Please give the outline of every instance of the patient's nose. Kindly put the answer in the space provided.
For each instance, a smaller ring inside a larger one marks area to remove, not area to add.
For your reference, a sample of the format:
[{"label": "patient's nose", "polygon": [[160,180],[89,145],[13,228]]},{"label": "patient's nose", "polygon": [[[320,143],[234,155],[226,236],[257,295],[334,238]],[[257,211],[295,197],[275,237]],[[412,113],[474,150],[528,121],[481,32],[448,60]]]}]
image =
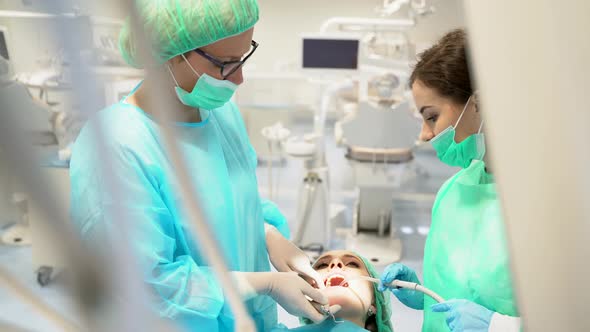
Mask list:
[{"label": "patient's nose", "polygon": [[332,269],[337,268],[335,267],[342,269],[344,265],[342,261],[339,259],[335,259],[331,261],[329,266],[331,270]]}]

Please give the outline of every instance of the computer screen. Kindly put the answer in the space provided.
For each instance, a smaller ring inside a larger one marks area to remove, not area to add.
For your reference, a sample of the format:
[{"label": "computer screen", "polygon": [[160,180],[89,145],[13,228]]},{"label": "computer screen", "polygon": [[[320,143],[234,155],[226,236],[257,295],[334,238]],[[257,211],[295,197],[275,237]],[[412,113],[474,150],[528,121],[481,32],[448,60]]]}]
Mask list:
[{"label": "computer screen", "polygon": [[359,39],[334,39],[317,37],[319,38],[303,38],[303,68],[344,69],[358,69],[359,43]]},{"label": "computer screen", "polygon": [[8,49],[6,41],[6,37],[4,31],[2,30],[0,30],[0,56],[4,57],[5,59],[10,60],[9,56]]}]

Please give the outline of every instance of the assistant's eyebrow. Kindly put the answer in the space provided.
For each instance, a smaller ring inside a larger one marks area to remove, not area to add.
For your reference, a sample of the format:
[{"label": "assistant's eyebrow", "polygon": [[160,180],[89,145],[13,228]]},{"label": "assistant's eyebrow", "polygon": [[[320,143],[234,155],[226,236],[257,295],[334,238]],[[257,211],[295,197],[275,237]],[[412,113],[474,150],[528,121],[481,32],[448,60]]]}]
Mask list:
[{"label": "assistant's eyebrow", "polygon": [[419,113],[422,114],[423,114],[423,113],[426,109],[434,107],[431,105],[426,105],[428,106],[424,106],[419,109]]}]

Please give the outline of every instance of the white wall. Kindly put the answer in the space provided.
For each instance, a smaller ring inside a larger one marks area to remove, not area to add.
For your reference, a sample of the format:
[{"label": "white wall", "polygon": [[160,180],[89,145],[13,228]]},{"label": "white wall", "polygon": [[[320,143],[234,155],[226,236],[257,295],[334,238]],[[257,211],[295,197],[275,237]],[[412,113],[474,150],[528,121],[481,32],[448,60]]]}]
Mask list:
[{"label": "white wall", "polygon": [[86,14],[90,14],[98,16],[117,17],[122,17],[119,8],[122,1],[112,0],[102,0],[98,1],[82,0],[0,0],[0,10],[29,11],[34,11],[45,12],[53,9],[64,8],[66,12],[71,11],[75,8],[80,12]]},{"label": "white wall", "polygon": [[[334,16],[367,17],[379,17],[376,8],[382,4],[381,0],[259,0],[261,18],[256,28],[255,38],[261,45],[249,64],[250,69],[258,71],[270,71],[277,61],[297,63],[301,56],[301,34],[318,32],[323,21]],[[16,58],[15,67],[17,71],[33,69],[36,59],[46,52],[55,52],[58,47],[51,37],[52,26],[51,20],[13,19],[0,18],[0,24],[9,27],[9,45],[12,55]],[[419,20],[418,25],[410,32],[410,37],[417,45],[418,50],[430,44],[447,31],[464,25],[462,9],[459,0],[440,0],[435,3],[437,10],[435,14]],[[92,1],[72,0],[52,0],[52,3],[60,2],[64,8],[70,8],[76,3],[80,12],[100,16],[112,17],[121,19],[125,16],[120,9],[120,3],[115,0]],[[29,10],[36,11],[48,7],[49,3],[43,0],[28,0],[33,6],[24,6],[22,0],[0,0],[0,10]],[[399,12],[396,17],[403,16],[407,13]]]},{"label": "white wall", "polygon": [[2,227],[11,222],[17,222],[17,215],[15,207],[12,203],[12,194],[15,189],[13,184],[14,184],[12,173],[8,171],[8,167],[2,158],[7,158],[0,153],[0,233],[2,228]]},{"label": "white wall", "polygon": [[[38,69],[37,60],[47,54],[53,55],[61,48],[59,40],[54,34],[57,26],[53,19],[41,18],[0,18],[0,25],[8,28],[7,42],[11,59],[15,72],[33,71]],[[76,5],[81,13],[88,13],[92,15],[116,18],[121,18],[125,16],[119,9],[120,3],[115,0],[90,1],[82,0],[27,0],[31,5],[24,5],[22,0],[0,0],[0,10],[46,12],[57,7],[61,7],[69,11]]]},{"label": "white wall", "polygon": [[44,55],[55,54],[60,48],[56,43],[51,32],[53,30],[51,20],[43,19],[10,19],[0,18],[0,26],[4,26],[8,29],[7,34],[7,38],[8,50],[15,73],[30,71],[37,69],[36,61]]},{"label": "white wall", "polygon": [[[323,21],[335,16],[364,17],[380,17],[375,9],[382,4],[381,0],[259,0],[261,18],[256,28],[254,37],[261,45],[249,64],[254,70],[269,71],[273,69],[273,64],[278,60],[296,64],[301,55],[301,34],[318,32]],[[450,29],[464,26],[462,8],[459,0],[439,0],[436,5],[438,10],[435,14],[420,20],[418,24],[410,34],[411,39],[416,43],[418,49],[423,48],[425,44],[430,44]],[[405,13],[399,12],[395,17],[402,17]]]}]

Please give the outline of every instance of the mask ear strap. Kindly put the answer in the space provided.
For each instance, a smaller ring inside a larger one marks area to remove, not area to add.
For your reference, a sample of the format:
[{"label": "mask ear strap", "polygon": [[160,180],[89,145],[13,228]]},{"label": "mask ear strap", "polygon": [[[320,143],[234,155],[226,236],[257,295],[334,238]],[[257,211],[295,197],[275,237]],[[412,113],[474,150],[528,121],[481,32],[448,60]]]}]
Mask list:
[{"label": "mask ear strap", "polygon": [[478,134],[481,133],[484,123],[483,119],[482,121],[478,131]]},{"label": "mask ear strap", "polygon": [[180,86],[177,81],[171,69],[169,63],[166,67],[170,73],[174,81],[177,86]]},{"label": "mask ear strap", "polygon": [[187,59],[184,54],[181,54],[182,57],[186,62],[195,75],[197,75],[199,77],[202,75],[200,74],[195,70]]},{"label": "mask ear strap", "polygon": [[472,96],[470,96],[467,101],[462,111],[462,112],[455,125],[454,128],[456,128],[462,118],[462,117],[464,114],[467,108],[467,106],[468,106]]}]

